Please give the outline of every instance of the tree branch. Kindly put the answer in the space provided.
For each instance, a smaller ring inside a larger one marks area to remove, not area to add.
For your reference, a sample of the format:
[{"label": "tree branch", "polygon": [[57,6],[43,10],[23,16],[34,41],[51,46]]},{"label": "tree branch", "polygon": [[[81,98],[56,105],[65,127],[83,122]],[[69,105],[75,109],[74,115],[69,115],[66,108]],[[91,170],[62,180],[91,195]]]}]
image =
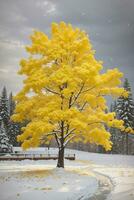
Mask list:
[{"label": "tree branch", "polygon": [[56,133],[55,132],[55,137],[58,147],[61,147],[61,144],[59,139]]},{"label": "tree branch", "polygon": [[75,129],[74,127],[73,129],[68,132],[65,136],[64,139],[65,139],[70,135],[72,134]]},{"label": "tree branch", "polygon": [[60,133],[60,131],[56,130],[58,131],[54,131],[43,136],[42,136],[41,140],[42,140],[49,136],[54,135],[56,134],[57,135],[57,138],[60,139],[59,135],[58,137],[57,133]]},{"label": "tree branch", "polygon": [[82,92],[82,93],[87,92],[95,88],[96,86],[96,85],[92,87],[83,91]]},{"label": "tree branch", "polygon": [[74,98],[73,103],[72,101],[71,106],[74,104],[82,92],[82,91],[84,87],[85,83],[83,83],[78,93]]},{"label": "tree branch", "polygon": [[76,135],[72,135],[71,137],[67,139],[64,143],[64,147],[67,145],[70,140],[72,140],[75,136],[76,138]]},{"label": "tree branch", "polygon": [[73,95],[73,93],[72,93],[69,99],[69,108],[71,108],[72,101]]},{"label": "tree branch", "polygon": [[80,107],[82,108],[79,108],[79,111],[83,111],[85,106],[86,106],[87,102],[83,103],[84,104]]},{"label": "tree branch", "polygon": [[93,122],[87,125],[89,125],[89,126],[93,124],[100,123],[100,124],[104,124],[106,123],[99,121],[101,122],[97,121],[99,122]]},{"label": "tree branch", "polygon": [[54,94],[60,95],[61,94],[57,92],[52,90],[49,88],[45,87],[45,89],[49,92],[53,93]]}]

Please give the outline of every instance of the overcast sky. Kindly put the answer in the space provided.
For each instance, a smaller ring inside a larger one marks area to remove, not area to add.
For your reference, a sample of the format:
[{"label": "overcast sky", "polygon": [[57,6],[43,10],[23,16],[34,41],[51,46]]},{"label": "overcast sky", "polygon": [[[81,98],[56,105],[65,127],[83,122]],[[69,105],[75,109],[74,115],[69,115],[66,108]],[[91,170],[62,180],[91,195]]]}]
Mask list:
[{"label": "overcast sky", "polygon": [[64,21],[87,31],[89,35],[94,48],[96,51],[96,58],[100,59],[104,61],[104,69],[118,67],[125,75],[129,79],[134,92],[134,0],[47,0],[0,0],[0,90],[5,84],[9,92],[12,91],[15,93],[22,87],[22,77],[16,74],[19,67],[19,60],[27,55],[23,46],[30,43],[29,36],[32,32],[33,29],[38,29],[47,33],[48,34],[50,30],[50,25],[53,21],[57,22]]}]

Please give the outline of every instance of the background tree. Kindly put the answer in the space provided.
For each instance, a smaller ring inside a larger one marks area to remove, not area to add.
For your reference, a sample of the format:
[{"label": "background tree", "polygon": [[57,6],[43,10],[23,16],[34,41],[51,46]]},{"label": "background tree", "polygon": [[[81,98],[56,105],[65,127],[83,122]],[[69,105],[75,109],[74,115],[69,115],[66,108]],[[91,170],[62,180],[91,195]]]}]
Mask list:
[{"label": "background tree", "polygon": [[5,128],[6,133],[8,137],[9,143],[13,145],[13,146],[17,146],[20,144],[17,141],[17,135],[19,135],[21,131],[20,128],[21,128],[21,124],[19,123],[14,122],[11,120],[10,119],[11,115],[13,115],[15,108],[15,101],[13,100],[13,96],[11,92],[8,98],[6,87],[4,87],[2,91],[1,97],[0,100],[0,125],[2,122]]},{"label": "background tree", "polygon": [[0,152],[10,152],[11,150],[11,146],[9,142],[9,139],[7,135],[5,127],[3,121],[0,126]]},{"label": "background tree", "polygon": [[[127,98],[125,98],[122,96],[118,98],[117,102],[117,106],[116,110],[118,118],[124,121],[124,124],[126,128],[131,127],[133,130],[134,128],[134,102],[132,96],[131,89],[128,79],[125,79],[124,84],[124,86],[123,86],[125,90],[129,92],[129,94]],[[123,144],[124,143],[125,150],[124,153],[129,154],[129,137],[131,137],[129,133],[129,131],[126,135],[125,133],[123,138],[124,140]]]},{"label": "background tree", "polygon": [[[10,144],[12,144],[14,146],[19,146],[19,142],[17,141],[17,137],[21,132],[21,124],[17,122],[13,122],[10,118],[9,121],[8,120],[8,125],[7,136],[8,134]],[[10,117],[13,115],[15,108],[16,104],[15,106],[15,102],[13,98],[12,91],[9,96],[9,102],[8,100],[9,104],[8,102],[9,106],[9,111]]]},{"label": "background tree", "polygon": [[64,167],[64,150],[68,142],[81,140],[85,142],[96,143],[97,145],[101,145],[107,150],[111,149],[110,133],[105,129],[106,125],[112,127],[117,127],[123,129],[123,121],[115,119],[115,113],[105,113],[106,105],[106,101],[104,97],[105,95],[128,96],[124,89],[119,87],[122,74],[118,69],[108,70],[105,74],[99,73],[103,67],[101,62],[95,59],[93,50],[89,38],[85,32],[73,27],[69,24],[62,22],[60,24],[52,23],[51,35],[50,39],[42,32],[35,31],[31,37],[32,45],[26,48],[30,56],[28,59],[23,59],[20,64],[21,65],[21,69],[19,73],[25,75],[24,87],[16,97],[17,102],[16,111],[12,118],[15,121],[20,122],[27,119],[29,122],[26,127],[23,128],[23,133],[17,139],[22,142],[22,147],[26,149],[26,148],[39,146],[42,142],[46,140],[46,136],[50,141],[53,136],[57,143],[59,153],[57,167]]},{"label": "background tree", "polygon": [[[109,130],[111,134],[111,138],[112,144],[113,142],[112,148],[110,152],[114,154],[118,154],[123,152],[124,145],[123,140],[124,133],[123,135],[120,130],[114,127],[111,127]],[[110,111],[111,112],[115,112],[117,114],[116,108],[117,110],[117,104],[116,100],[111,104]]]},{"label": "background tree", "polygon": [[13,99],[12,91],[9,96],[9,112],[10,116],[12,116],[14,112],[15,108],[15,101]]},{"label": "background tree", "polygon": [[2,92],[0,100],[0,116],[3,122],[6,129],[6,131],[8,127],[9,115],[9,109],[8,100],[6,88],[5,86],[2,91]]},{"label": "background tree", "polygon": [[8,126],[7,134],[9,139],[10,144],[12,144],[14,146],[20,146],[18,140],[17,142],[17,137],[21,132],[21,124],[16,122],[14,122],[11,120],[10,119]]}]

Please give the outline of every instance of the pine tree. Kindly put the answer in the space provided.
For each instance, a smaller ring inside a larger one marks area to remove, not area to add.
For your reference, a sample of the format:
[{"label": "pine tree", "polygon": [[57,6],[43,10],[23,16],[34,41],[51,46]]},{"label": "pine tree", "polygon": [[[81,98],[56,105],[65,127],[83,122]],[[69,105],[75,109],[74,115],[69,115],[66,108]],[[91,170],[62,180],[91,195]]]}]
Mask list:
[{"label": "pine tree", "polygon": [[2,121],[0,128],[0,152],[11,152],[11,146],[9,142],[9,139],[7,135],[6,130],[4,126],[4,124]]},{"label": "pine tree", "polygon": [[20,133],[20,123],[15,122],[11,121],[10,120],[8,127],[8,135],[10,143],[14,146],[19,146],[19,143],[17,141],[17,137]]},{"label": "pine tree", "polygon": [[4,87],[2,91],[2,94],[0,100],[0,116],[6,129],[7,130],[9,119],[9,108],[7,94],[6,87]]},{"label": "pine tree", "polygon": [[19,143],[17,141],[17,136],[19,135],[20,131],[20,123],[14,122],[9,118],[13,115],[15,108],[15,101],[13,100],[13,96],[11,92],[8,99],[7,94],[6,87],[4,87],[2,91],[1,97],[0,100],[0,124],[3,123],[5,130],[9,140],[9,143],[13,145],[14,146],[18,146]]},{"label": "pine tree", "polygon": [[0,114],[0,126],[2,122],[2,118]]},{"label": "pine tree", "polygon": [[[124,124],[127,129],[129,127],[134,128],[134,101],[133,101],[131,89],[128,79],[125,79],[124,84],[124,89],[128,91],[129,93],[128,97],[126,98],[125,98],[122,96],[118,98],[117,105],[117,110],[116,108],[118,118],[124,121]],[[129,133],[126,134],[125,133],[123,139],[124,137],[125,149],[125,153],[128,154],[129,154]]]},{"label": "pine tree", "polygon": [[[123,135],[120,130],[114,127],[111,127],[109,131],[110,131],[111,135],[111,140],[113,144],[111,152],[114,154],[116,153],[117,154],[122,153],[122,145],[123,147],[122,142]],[[117,104],[116,100],[111,104],[110,108],[110,112],[115,112],[117,115],[116,111],[117,107]]]},{"label": "pine tree", "polygon": [[[8,129],[7,133],[9,138],[10,143],[14,146],[18,146],[19,144],[17,141],[17,137],[20,133],[21,126],[20,123],[14,122],[10,119],[8,123]],[[13,114],[15,109],[15,102],[13,99],[12,91],[9,96],[9,110],[10,118]]]},{"label": "pine tree", "polygon": [[9,96],[9,110],[10,116],[14,114],[13,113],[15,109],[15,101],[13,99],[12,91]]}]

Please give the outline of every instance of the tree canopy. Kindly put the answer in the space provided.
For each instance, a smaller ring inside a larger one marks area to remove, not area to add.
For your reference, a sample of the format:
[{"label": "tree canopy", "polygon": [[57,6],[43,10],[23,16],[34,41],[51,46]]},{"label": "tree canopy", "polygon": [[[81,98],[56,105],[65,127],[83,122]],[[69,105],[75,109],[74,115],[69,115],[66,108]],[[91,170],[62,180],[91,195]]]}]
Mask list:
[{"label": "tree canopy", "polygon": [[[105,128],[106,125],[110,127],[116,127],[124,130],[123,121],[116,119],[115,112],[106,113],[107,103],[105,97],[108,95],[117,97],[121,95],[125,97],[129,94],[124,89],[120,87],[122,74],[117,68],[108,70],[104,73],[100,72],[103,68],[102,61],[96,60],[94,51],[87,33],[77,28],[72,27],[72,25],[61,22],[60,24],[52,23],[50,38],[44,33],[36,30],[31,36],[32,45],[25,47],[30,56],[26,59],[22,59],[20,63],[21,68],[18,74],[25,75],[24,85],[22,90],[16,95],[17,104],[15,113],[12,118],[15,121],[19,121],[28,120],[29,122],[26,127],[23,128],[23,132],[17,139],[22,142],[22,147],[26,148],[38,146],[48,138],[48,140],[53,137],[56,139],[59,149],[63,149],[69,141],[76,141],[80,140],[87,141],[101,145],[107,150],[111,149],[110,133]],[[130,128],[129,132],[133,132]]]}]

